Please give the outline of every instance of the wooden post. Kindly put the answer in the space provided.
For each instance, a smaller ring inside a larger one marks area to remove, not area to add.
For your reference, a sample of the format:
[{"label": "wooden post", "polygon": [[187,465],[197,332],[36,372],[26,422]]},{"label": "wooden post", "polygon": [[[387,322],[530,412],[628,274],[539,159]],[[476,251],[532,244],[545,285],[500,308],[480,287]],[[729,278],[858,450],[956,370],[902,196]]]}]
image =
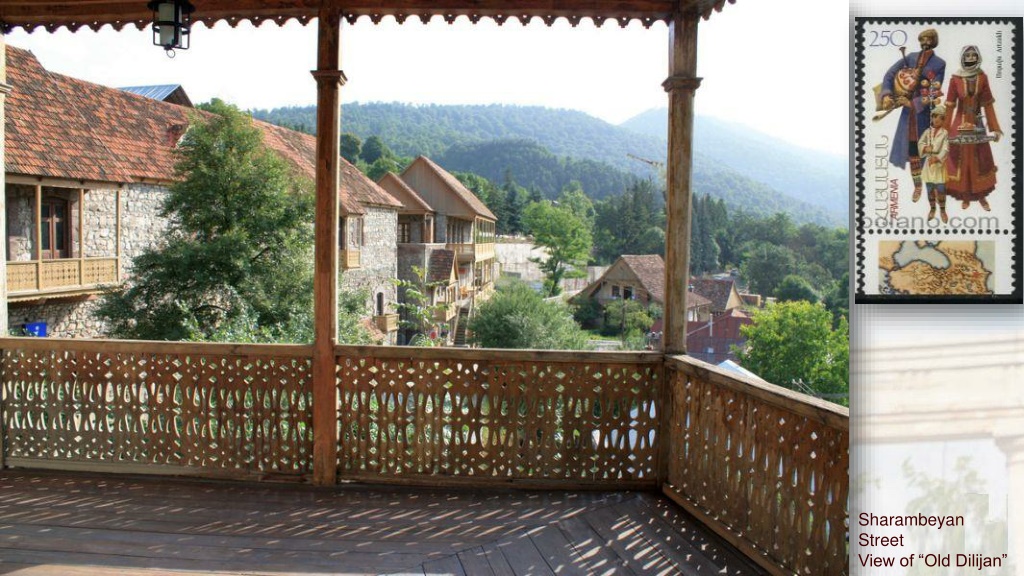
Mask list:
[{"label": "wooden post", "polygon": [[323,2],[318,15],[318,46],[317,69],[312,73],[317,82],[316,183],[314,306],[313,399],[313,482],[319,485],[332,485],[336,482],[337,459],[337,390],[334,348],[337,338],[338,229],[339,225],[339,182],[340,88],[346,79],[340,68],[340,9],[329,2]]},{"label": "wooden post", "polygon": [[35,220],[36,226],[35,249],[36,271],[36,286],[37,290],[42,290],[42,257],[41,253],[42,239],[42,197],[42,185],[38,183],[35,187]]},{"label": "wooden post", "polygon": [[698,14],[693,12],[675,14],[669,27],[670,39],[669,78],[662,84],[669,95],[667,186],[666,265],[664,328],[663,346],[666,354],[686,354],[686,335],[687,291],[689,282],[690,228],[694,94],[701,81],[696,75]]},{"label": "wooden post", "polygon": [[[9,330],[7,300],[7,279],[6,270],[8,243],[7,239],[6,218],[5,139],[5,106],[6,96],[12,88],[6,83],[6,47],[4,35],[0,30],[0,335],[7,336]],[[6,416],[3,405],[2,394],[0,394],[0,470],[5,466],[6,436]],[[4,366],[0,364],[0,376],[4,371]],[[2,362],[3,351],[0,349],[0,362]]]},{"label": "wooden post", "polygon": [[119,283],[122,278],[122,252],[121,231],[122,225],[121,196],[121,188],[115,189],[115,256],[116,278]]},{"label": "wooden post", "polygon": [[81,187],[78,192],[78,233],[79,249],[77,254],[79,261],[79,285],[84,284],[85,277],[84,272],[84,204],[85,190]]}]

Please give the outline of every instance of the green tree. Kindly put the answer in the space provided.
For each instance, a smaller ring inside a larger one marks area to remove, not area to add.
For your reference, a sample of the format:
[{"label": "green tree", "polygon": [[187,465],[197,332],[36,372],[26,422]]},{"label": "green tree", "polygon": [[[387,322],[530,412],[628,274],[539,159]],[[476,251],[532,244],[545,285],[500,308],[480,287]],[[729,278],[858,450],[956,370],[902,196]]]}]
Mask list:
[{"label": "green tree", "polygon": [[340,135],[340,155],[354,165],[359,161],[362,145],[362,141],[357,135],[347,132]]},{"label": "green tree", "polygon": [[444,309],[445,303],[431,304],[431,294],[442,284],[427,282],[425,269],[413,265],[412,270],[416,278],[414,281],[404,280],[394,280],[401,296],[398,306],[401,316],[400,325],[412,333],[408,341],[410,345],[430,347],[444,345],[443,339],[430,339],[426,334],[435,323],[437,312]]},{"label": "green tree", "polygon": [[311,333],[312,243],[312,199],[310,182],[293,178],[283,160],[263,145],[262,132],[253,125],[251,118],[234,107],[215,99],[205,107],[211,114],[196,117],[177,150],[176,183],[172,185],[161,212],[170,222],[163,244],[140,254],[134,261],[132,279],[128,285],[104,296],[96,314],[108,322],[112,336],[124,338],[172,340],[213,338],[227,326],[248,324],[257,326],[262,339],[273,339],[283,334]]},{"label": "green tree", "polygon": [[595,220],[594,233],[596,250],[595,257],[597,261],[608,263],[612,262],[623,254],[663,254],[665,242],[665,214],[660,195],[652,182],[648,180],[635,182],[622,196],[613,196],[595,205]]},{"label": "green tree", "polygon": [[603,316],[604,322],[602,333],[606,335],[619,335],[624,337],[628,334],[636,332],[645,333],[649,331],[655,319],[651,311],[639,302],[632,300],[623,300],[619,299],[608,303],[605,307]]},{"label": "green tree", "polygon": [[774,296],[779,285],[786,276],[797,273],[798,259],[795,253],[787,247],[762,241],[749,244],[744,252],[744,261],[741,267],[741,275],[749,284],[751,291],[766,296]]},{"label": "green tree", "polygon": [[825,395],[832,401],[847,404],[845,397],[849,391],[849,356],[848,325],[844,318],[834,330],[831,315],[822,305],[803,301],[773,303],[754,313],[753,324],[741,327],[741,332],[747,339],[745,349],[736,351],[741,364],[767,381],[793,389]]},{"label": "green tree", "polygon": [[380,137],[376,136],[370,136],[362,145],[360,153],[360,158],[369,165],[373,165],[378,159],[392,156],[394,155]]},{"label": "green tree", "polygon": [[775,294],[779,301],[804,301],[815,303],[819,301],[820,297],[816,291],[806,279],[800,276],[791,274],[784,277],[776,289]]},{"label": "green tree", "polygon": [[545,276],[544,284],[547,295],[555,296],[561,293],[560,281],[564,278],[583,277],[592,246],[592,236],[584,220],[569,209],[553,205],[549,200],[531,204],[527,207],[523,221],[533,234],[535,244],[546,249],[548,257],[536,260]]},{"label": "green tree", "polygon": [[587,335],[575,322],[569,309],[564,303],[547,301],[525,283],[518,280],[502,280],[498,285],[495,294],[480,306],[476,315],[470,320],[471,342],[487,348],[550,349],[582,350],[588,348]]},{"label": "green tree", "polygon": [[593,231],[596,213],[593,203],[584,191],[581,185],[578,181],[573,181],[563,188],[557,200],[557,204],[561,207],[565,208],[584,221],[588,228]]}]

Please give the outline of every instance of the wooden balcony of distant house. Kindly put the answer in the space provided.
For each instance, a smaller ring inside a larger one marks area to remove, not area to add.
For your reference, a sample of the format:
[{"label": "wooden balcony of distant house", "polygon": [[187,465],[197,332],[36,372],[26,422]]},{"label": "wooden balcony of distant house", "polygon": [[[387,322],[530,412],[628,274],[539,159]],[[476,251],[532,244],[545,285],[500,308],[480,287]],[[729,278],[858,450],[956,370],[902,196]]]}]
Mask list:
[{"label": "wooden balcony of distant house", "polygon": [[385,314],[383,315],[373,317],[373,321],[376,327],[383,333],[390,333],[398,330],[399,318],[399,314]]},{"label": "wooden balcony of distant house", "polygon": [[435,321],[440,322],[447,322],[453,319],[458,313],[458,309],[459,307],[457,302],[450,303],[440,303],[435,307],[433,316]]},{"label": "wooden balcony of distant house", "polygon": [[361,267],[361,250],[356,248],[351,248],[343,250],[339,250],[339,267],[341,270],[356,269]]},{"label": "wooden balcony of distant house", "polygon": [[446,248],[455,252],[459,262],[477,262],[495,258],[495,247],[493,242],[487,243],[450,243],[446,244]]},{"label": "wooden balcony of distant house", "polygon": [[21,301],[46,298],[96,294],[120,282],[120,261],[115,256],[104,258],[67,258],[46,260],[12,261],[6,263],[8,301]]}]

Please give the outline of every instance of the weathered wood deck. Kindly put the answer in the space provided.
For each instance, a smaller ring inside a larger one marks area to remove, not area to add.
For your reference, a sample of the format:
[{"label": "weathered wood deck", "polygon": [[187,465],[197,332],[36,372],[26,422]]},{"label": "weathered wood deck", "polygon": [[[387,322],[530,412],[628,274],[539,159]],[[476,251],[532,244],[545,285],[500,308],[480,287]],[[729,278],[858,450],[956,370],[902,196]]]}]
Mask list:
[{"label": "weathered wood deck", "polygon": [[46,472],[10,470],[0,472],[0,574],[34,575],[217,574],[429,574],[502,575],[586,574],[739,575],[762,573],[669,501],[651,493],[617,492],[552,492],[444,490],[349,485],[330,488]]}]

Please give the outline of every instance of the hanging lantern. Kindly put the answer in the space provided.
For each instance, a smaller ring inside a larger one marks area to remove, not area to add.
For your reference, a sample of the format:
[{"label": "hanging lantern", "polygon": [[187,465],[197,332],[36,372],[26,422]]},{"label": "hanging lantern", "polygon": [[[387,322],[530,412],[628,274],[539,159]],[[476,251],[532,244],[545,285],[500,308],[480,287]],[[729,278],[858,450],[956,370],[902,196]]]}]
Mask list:
[{"label": "hanging lantern", "polygon": [[153,23],[154,45],[161,46],[167,51],[169,56],[173,57],[175,48],[185,50],[189,48],[189,41],[191,20],[190,16],[195,7],[187,0],[153,0],[147,5],[153,12]]}]

